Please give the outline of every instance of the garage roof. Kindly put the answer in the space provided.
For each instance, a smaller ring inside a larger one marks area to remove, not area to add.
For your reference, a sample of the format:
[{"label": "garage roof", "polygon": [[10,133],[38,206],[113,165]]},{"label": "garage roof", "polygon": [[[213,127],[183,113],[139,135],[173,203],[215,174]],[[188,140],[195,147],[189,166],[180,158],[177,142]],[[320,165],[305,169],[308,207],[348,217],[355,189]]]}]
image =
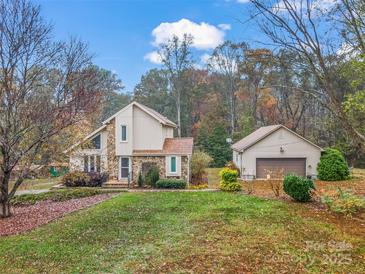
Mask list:
[{"label": "garage roof", "polygon": [[262,127],[258,129],[239,141],[235,143],[231,146],[232,149],[236,151],[243,151],[255,144],[274,132],[281,128],[283,128],[299,137],[300,138],[321,150],[322,150],[322,148],[306,139],[302,136],[298,134],[286,127],[280,124],[276,125],[274,125]]}]

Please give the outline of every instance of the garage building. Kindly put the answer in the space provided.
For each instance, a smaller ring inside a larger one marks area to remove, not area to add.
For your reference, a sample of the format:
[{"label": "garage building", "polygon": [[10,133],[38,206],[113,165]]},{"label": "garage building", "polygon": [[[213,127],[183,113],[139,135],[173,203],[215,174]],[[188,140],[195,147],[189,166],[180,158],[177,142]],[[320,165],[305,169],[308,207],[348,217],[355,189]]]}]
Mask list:
[{"label": "garage building", "polygon": [[274,171],[279,169],[283,169],[285,174],[295,174],[303,176],[308,176],[312,177],[317,175],[317,165],[320,159],[322,148],[306,139],[293,131],[282,125],[273,125],[260,128],[232,145],[233,153],[233,161],[240,169],[242,178],[251,179],[256,178],[260,179],[267,178],[269,170]]}]

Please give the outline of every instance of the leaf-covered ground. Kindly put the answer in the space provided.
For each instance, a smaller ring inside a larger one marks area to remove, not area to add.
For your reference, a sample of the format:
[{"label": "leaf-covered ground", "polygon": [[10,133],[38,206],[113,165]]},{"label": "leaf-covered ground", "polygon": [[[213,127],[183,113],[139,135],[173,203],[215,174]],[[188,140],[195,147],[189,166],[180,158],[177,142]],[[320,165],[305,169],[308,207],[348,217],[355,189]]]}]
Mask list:
[{"label": "leaf-covered ground", "polygon": [[239,272],[280,273],[329,272],[363,273],[365,266],[365,237],[351,226],[342,227],[316,214],[303,214],[311,211],[310,207],[294,203],[262,199],[246,195],[217,192],[197,192],[193,193],[175,192],[133,193],[123,194],[94,207],[79,211],[29,233],[21,235],[0,238],[0,268],[3,273],[135,273],[141,272],[150,273],[162,272],[189,273],[195,272],[226,273]]},{"label": "leaf-covered ground", "polygon": [[[349,190],[358,195],[365,196],[365,169],[354,169],[352,172],[352,178],[348,180],[332,182],[326,181],[315,180],[314,182],[317,190],[319,194],[331,192],[335,191],[339,188],[345,190]],[[249,181],[242,181],[243,189],[246,193],[250,189],[253,195],[263,197],[269,197],[274,198],[275,196],[271,188],[270,183],[266,180],[253,180]],[[219,172],[222,168],[208,168],[207,171],[209,186],[211,188],[219,188]],[[283,190],[281,190],[281,197],[289,198],[285,194]]]},{"label": "leaf-covered ground", "polygon": [[[50,222],[67,214],[90,206],[108,199],[112,197],[112,194],[102,194],[98,194],[86,195],[67,199],[66,198],[55,200],[47,199],[35,201],[27,199],[26,201],[30,201],[31,203],[24,205],[12,206],[11,210],[13,214],[8,218],[0,219],[0,236],[18,234],[35,228]],[[27,197],[43,195],[41,194],[27,194]]]}]

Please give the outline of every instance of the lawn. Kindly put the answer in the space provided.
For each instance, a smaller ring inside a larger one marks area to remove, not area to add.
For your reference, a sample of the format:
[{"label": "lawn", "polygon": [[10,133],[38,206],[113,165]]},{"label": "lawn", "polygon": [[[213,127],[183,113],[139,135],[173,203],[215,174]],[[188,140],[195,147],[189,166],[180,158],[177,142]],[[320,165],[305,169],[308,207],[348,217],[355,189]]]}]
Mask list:
[{"label": "lawn", "polygon": [[340,225],[325,218],[306,205],[270,200],[266,200],[251,196],[219,192],[159,192],[155,193],[125,193],[91,208],[85,209],[23,235],[0,238],[0,268],[3,273],[140,273],[173,272],[177,273],[208,272],[230,273],[235,272],[258,272],[262,273],[279,272],[297,273],[305,271],[318,272],[343,272],[362,273],[364,268],[365,244],[364,227],[355,230],[356,225]]},{"label": "lawn", "polygon": [[[26,179],[20,186],[18,189],[19,190],[35,190],[48,189],[60,183],[62,178],[63,177],[50,177],[48,178]],[[13,182],[11,182],[10,185],[11,187],[13,184]]]}]

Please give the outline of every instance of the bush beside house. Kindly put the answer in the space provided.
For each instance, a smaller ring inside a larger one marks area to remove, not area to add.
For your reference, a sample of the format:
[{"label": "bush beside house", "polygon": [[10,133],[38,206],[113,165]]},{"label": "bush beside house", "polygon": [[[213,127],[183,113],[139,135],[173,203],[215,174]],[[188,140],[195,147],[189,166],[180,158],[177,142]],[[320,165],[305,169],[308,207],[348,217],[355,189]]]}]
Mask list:
[{"label": "bush beside house", "polygon": [[143,187],[144,185],[144,181],[145,181],[142,175],[142,172],[139,172],[137,181],[138,187]]},{"label": "bush beside house", "polygon": [[154,166],[150,168],[146,174],[145,178],[144,179],[145,183],[150,186],[154,188],[156,187],[156,182],[160,179],[159,172],[159,168],[155,166]]},{"label": "bush beside house", "polygon": [[346,161],[344,157],[341,152],[335,149],[327,148],[322,154],[317,168],[318,174],[318,179],[325,181],[335,181],[344,180],[348,179],[350,174],[348,166]]},{"label": "bush beside house", "polygon": [[235,191],[240,191],[242,188],[241,184],[237,181],[238,176],[238,172],[239,171],[228,168],[223,168],[220,172],[219,174],[221,178],[220,187],[221,190],[226,191],[232,192]]},{"label": "bush beside house", "polygon": [[92,172],[88,173],[82,172],[72,172],[67,174],[62,178],[62,182],[65,186],[70,187],[101,187],[103,183],[105,183],[108,179],[108,174],[106,173],[100,173]]},{"label": "bush beside house", "polygon": [[284,179],[283,185],[285,193],[287,194],[295,200],[299,202],[309,202],[312,196],[312,192],[315,188],[312,180],[304,178],[300,176],[292,175],[287,175]]},{"label": "bush beside house", "polygon": [[162,189],[185,189],[187,184],[185,180],[179,179],[161,179],[156,182],[156,187]]},{"label": "bush beside house", "polygon": [[198,151],[193,154],[192,159],[192,168],[191,166],[192,172],[192,184],[195,185],[207,185],[208,180],[206,170],[209,166],[213,159],[210,155],[204,152]]}]

